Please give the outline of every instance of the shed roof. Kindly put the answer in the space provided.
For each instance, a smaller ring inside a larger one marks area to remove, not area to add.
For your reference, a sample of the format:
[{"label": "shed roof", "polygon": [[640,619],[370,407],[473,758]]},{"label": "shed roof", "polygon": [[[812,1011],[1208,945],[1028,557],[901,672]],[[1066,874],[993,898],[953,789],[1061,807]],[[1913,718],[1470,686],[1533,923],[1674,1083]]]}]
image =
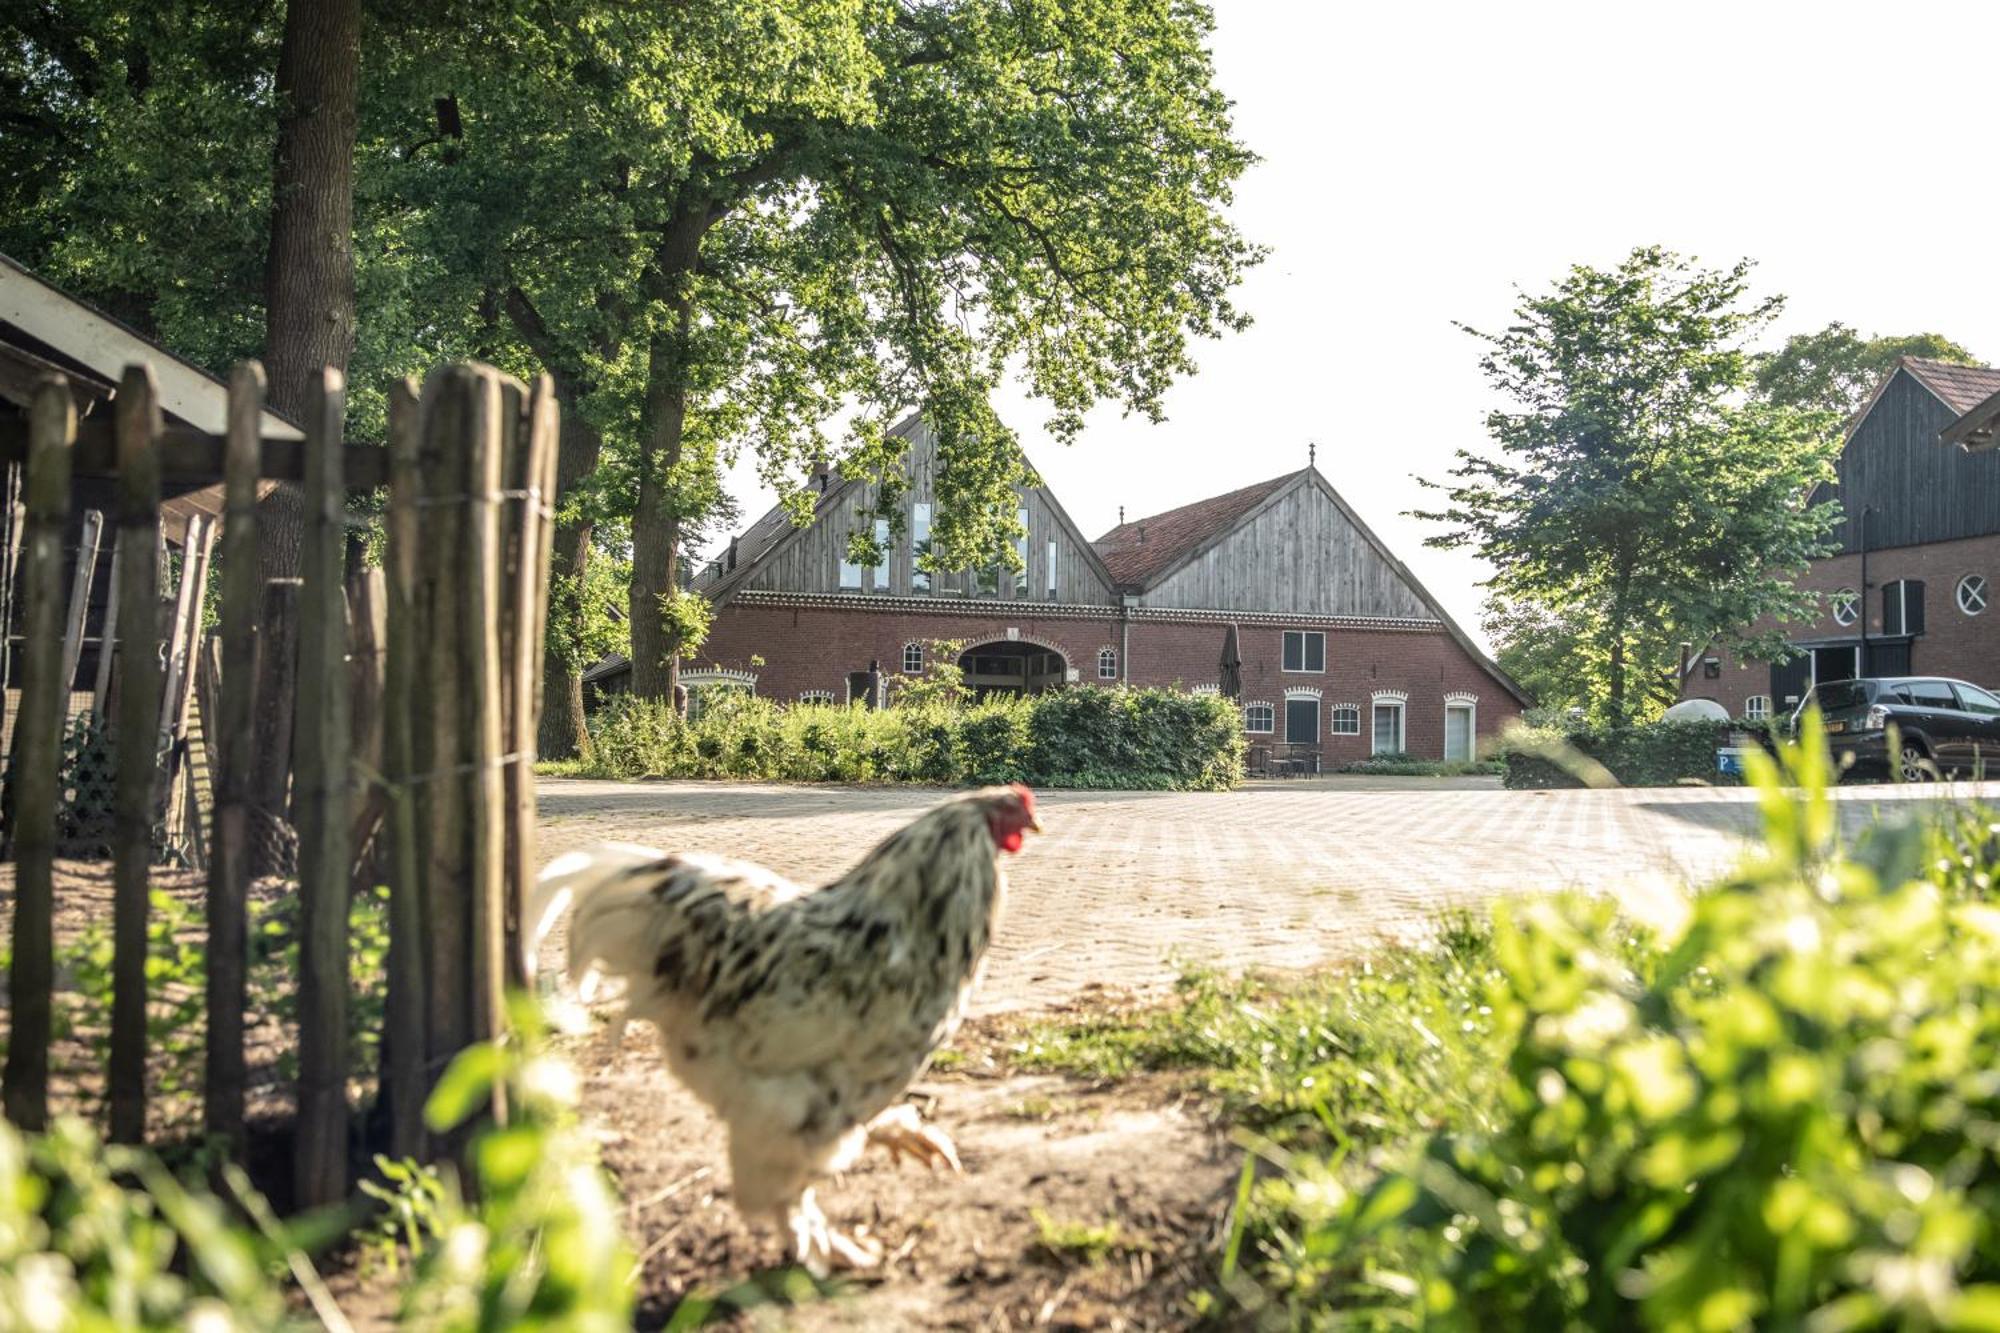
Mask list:
[{"label": "shed roof", "polygon": [[1233,491],[1118,525],[1092,543],[1115,580],[1122,585],[1151,586],[1232,528],[1283,487],[1302,474],[1293,472]]}]

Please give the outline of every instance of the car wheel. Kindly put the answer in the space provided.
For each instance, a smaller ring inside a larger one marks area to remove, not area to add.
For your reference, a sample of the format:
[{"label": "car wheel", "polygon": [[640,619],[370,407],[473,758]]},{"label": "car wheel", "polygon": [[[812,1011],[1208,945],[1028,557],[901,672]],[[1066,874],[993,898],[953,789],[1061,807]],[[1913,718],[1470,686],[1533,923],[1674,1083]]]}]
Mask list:
[{"label": "car wheel", "polygon": [[1937,767],[1919,744],[1906,743],[1901,747],[1897,773],[1899,780],[1906,782],[1922,782],[1935,780],[1938,775]]}]

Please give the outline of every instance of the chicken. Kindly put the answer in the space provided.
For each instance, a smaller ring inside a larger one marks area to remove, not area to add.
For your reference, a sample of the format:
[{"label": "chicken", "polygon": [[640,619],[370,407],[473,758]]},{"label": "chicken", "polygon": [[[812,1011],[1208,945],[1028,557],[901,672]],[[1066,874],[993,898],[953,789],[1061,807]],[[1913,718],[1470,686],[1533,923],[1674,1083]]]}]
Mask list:
[{"label": "chicken", "polygon": [[796,1261],[823,1276],[833,1264],[867,1268],[876,1253],[831,1228],[815,1201],[813,1182],[852,1164],[869,1144],[958,1171],[958,1154],[944,1133],[921,1122],[902,1095],[959,1026],[1005,897],[1000,854],[1020,851],[1025,831],[1040,831],[1033,792],[1019,785],[982,789],[942,803],[876,847],[844,878],[811,892],[753,863],[693,853],[667,855],[625,843],[559,857],[541,876],[534,915],[545,932],[570,904],[569,975],[587,999],[598,974],[624,980],[626,1018],[648,1019],[657,1027],[668,1066],[727,1126],[734,1201],[748,1220],[774,1222]]}]

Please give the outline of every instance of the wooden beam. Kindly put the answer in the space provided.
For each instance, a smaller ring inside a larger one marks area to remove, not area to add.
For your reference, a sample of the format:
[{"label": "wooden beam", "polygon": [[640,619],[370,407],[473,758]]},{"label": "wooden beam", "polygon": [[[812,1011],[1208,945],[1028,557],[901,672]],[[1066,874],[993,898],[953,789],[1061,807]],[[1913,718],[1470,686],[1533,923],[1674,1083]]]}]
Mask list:
[{"label": "wooden beam", "polygon": [[[224,476],[227,447],[226,437],[179,426],[164,428],[158,446],[160,471],[163,482],[218,481]],[[81,477],[113,477],[118,469],[115,423],[93,419],[80,422],[74,451],[74,475]],[[266,479],[302,481],[306,470],[306,444],[302,441],[264,436],[259,442],[259,474]],[[343,445],[342,469],[347,490],[369,491],[387,483],[386,450],[377,445]],[[24,422],[0,419],[0,461],[21,461],[26,455],[29,434]]]},{"label": "wooden beam", "polygon": [[415,598],[418,581],[421,424],[418,384],[407,378],[390,386],[388,405],[389,451],[392,469],[386,524],[387,611],[383,733],[391,855],[389,972],[385,1004],[383,1088],[389,1099],[391,1157],[402,1159],[423,1151],[422,1107],[430,1089],[426,1078],[427,942],[416,799],[410,780],[416,771],[414,753],[422,629],[416,622]]},{"label": "wooden beam", "polygon": [[67,712],[67,695],[74,687],[75,674],[78,667],[89,606],[89,597],[100,549],[104,524],[103,513],[93,509],[85,512],[75,563],[68,610],[65,619],[62,642],[61,675],[64,707]]},{"label": "wooden beam", "polygon": [[64,702],[59,657],[60,589],[63,537],[70,505],[69,447],[77,418],[68,389],[60,381],[48,381],[38,390],[32,414],[35,443],[26,481],[27,530],[24,542],[25,636],[22,691],[15,735],[11,791],[16,878],[8,988],[10,1030],[0,1097],[7,1118],[23,1130],[39,1131],[46,1126],[49,1046],[53,1035],[53,871]]}]

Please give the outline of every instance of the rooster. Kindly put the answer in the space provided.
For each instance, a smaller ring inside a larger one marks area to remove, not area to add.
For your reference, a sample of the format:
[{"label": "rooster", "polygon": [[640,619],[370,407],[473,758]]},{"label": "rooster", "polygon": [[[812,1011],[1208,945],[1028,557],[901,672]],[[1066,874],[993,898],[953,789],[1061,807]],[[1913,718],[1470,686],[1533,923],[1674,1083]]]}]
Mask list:
[{"label": "rooster", "polygon": [[1040,831],[1033,792],[1019,785],[979,790],[942,803],[876,847],[846,877],[811,892],[753,863],[693,853],[669,855],[625,843],[557,857],[540,878],[536,916],[544,932],[570,907],[569,973],[587,999],[600,973],[624,981],[626,1019],[649,1019],[658,1030],[668,1067],[727,1125],[734,1200],[747,1219],[774,1222],[796,1261],[823,1277],[834,1264],[862,1269],[879,1261],[876,1252],[831,1228],[814,1198],[814,1181],[850,1166],[870,1143],[934,1167],[962,1168],[949,1137],[923,1122],[902,1095],[959,1025],[998,917],[1005,889],[1000,856],[1020,850],[1026,831]]}]

